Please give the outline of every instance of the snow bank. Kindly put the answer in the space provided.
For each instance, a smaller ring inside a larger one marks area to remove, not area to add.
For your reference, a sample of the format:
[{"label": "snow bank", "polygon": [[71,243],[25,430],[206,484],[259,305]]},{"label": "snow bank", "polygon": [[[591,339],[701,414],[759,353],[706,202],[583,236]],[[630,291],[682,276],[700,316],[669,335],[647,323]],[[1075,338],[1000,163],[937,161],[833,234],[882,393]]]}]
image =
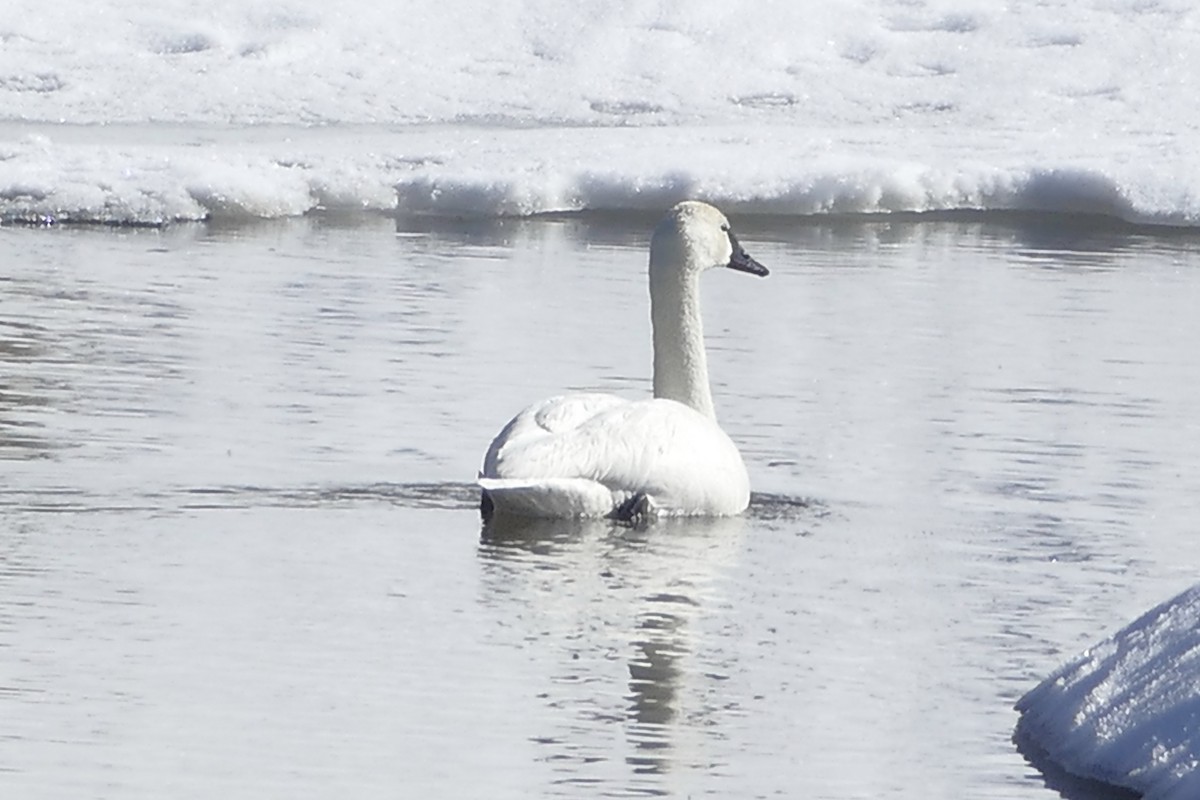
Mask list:
[{"label": "snow bank", "polygon": [[482,129],[461,126],[392,129],[375,126],[341,126],[331,129],[278,126],[265,129],[108,126],[97,128],[0,125],[0,222],[90,222],[155,225],[188,220],[286,217],[328,210],[415,214],[492,216],[594,211],[660,211],[679,199],[698,196],[739,214],[801,215],[914,213],[967,210],[985,212],[1028,211],[1099,214],[1134,223],[1200,226],[1200,203],[1167,162],[1127,167],[1065,151],[996,155],[996,163],[984,163],[951,139],[931,142],[902,156],[873,150],[837,151],[785,129],[744,130],[722,127],[623,129]]},{"label": "snow bank", "polygon": [[733,7],[723,0],[555,3],[548,0],[418,0],[403,4],[278,0],[249,4],[227,0],[62,0],[28,6],[0,21],[0,221],[70,220],[143,224],[193,219],[290,216],[328,208],[487,215],[662,207],[683,196],[705,197],[743,213],[796,214],[919,212],[963,209],[1086,212],[1151,224],[1200,226],[1200,106],[1186,100],[1200,93],[1200,8],[1188,0],[1060,0],[1000,7],[989,0],[798,2]]}]

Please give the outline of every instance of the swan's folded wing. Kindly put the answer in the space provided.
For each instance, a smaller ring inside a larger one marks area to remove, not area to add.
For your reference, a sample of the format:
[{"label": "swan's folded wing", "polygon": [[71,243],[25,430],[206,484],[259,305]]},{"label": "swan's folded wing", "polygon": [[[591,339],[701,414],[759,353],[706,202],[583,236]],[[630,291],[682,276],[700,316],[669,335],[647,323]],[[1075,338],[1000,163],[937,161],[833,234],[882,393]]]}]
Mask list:
[{"label": "swan's folded wing", "polygon": [[529,477],[536,474],[529,471],[535,467],[524,467],[516,455],[531,444],[574,429],[599,413],[629,402],[614,395],[599,393],[576,393],[552,397],[528,407],[515,416],[493,440],[483,460],[480,477],[487,478]]},{"label": "swan's folded wing", "polygon": [[630,402],[614,395],[601,393],[579,393],[553,397],[531,408],[534,419],[541,430],[551,434],[563,432],[579,427],[598,414],[612,409],[630,405]]}]

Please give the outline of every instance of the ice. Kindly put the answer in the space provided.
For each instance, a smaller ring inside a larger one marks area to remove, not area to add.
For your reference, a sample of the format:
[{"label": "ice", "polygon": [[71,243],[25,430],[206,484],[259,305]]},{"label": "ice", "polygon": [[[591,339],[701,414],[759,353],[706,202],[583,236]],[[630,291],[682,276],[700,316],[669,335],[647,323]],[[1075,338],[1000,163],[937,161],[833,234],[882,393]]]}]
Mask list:
[{"label": "ice", "polygon": [[1021,714],[1017,735],[1020,742],[1075,775],[1133,789],[1149,800],[1194,800],[1200,793],[1200,583],[1159,606],[1057,670],[1016,704]]},{"label": "ice", "polygon": [[32,6],[0,22],[0,219],[158,222],[219,216],[269,217],[301,214],[327,207],[493,214],[656,207],[690,193],[735,206],[743,213],[825,214],[972,209],[1103,213],[1134,222],[1200,225],[1200,157],[1196,153],[1200,12],[1190,2],[1114,0],[1012,4],[1003,9],[986,0],[759,3],[749,10],[713,0],[644,2],[422,1],[397,6],[296,0],[256,4],[65,0]]}]

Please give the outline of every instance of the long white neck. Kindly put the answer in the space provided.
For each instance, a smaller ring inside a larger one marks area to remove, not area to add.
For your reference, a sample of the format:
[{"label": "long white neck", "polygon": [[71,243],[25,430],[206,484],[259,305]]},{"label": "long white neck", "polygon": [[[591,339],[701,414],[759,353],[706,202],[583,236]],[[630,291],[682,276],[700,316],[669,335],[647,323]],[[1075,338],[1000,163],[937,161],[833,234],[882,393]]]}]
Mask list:
[{"label": "long white neck", "polygon": [[687,270],[657,270],[651,267],[650,275],[651,314],[654,356],[654,397],[671,399],[685,404],[711,419],[715,417],[709,381],[700,310],[698,272]]}]

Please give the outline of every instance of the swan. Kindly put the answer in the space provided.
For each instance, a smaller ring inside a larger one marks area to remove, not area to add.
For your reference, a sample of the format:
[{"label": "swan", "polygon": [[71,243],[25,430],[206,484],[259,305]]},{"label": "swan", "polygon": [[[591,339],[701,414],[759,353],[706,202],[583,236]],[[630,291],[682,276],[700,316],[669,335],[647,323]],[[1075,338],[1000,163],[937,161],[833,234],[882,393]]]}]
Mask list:
[{"label": "swan", "polygon": [[503,427],[486,451],[477,481],[482,489],[481,510],[486,518],[496,514],[558,518],[586,517],[651,518],[661,515],[736,515],[745,510],[749,500],[749,477],[738,449],[715,420],[700,313],[699,276],[710,267],[725,267],[765,277],[769,270],[746,253],[734,235],[725,216],[715,207],[695,200],[675,204],[656,227],[650,240],[649,277],[653,347],[653,398],[630,401],[609,394],[579,393],[555,396],[525,408]]}]

